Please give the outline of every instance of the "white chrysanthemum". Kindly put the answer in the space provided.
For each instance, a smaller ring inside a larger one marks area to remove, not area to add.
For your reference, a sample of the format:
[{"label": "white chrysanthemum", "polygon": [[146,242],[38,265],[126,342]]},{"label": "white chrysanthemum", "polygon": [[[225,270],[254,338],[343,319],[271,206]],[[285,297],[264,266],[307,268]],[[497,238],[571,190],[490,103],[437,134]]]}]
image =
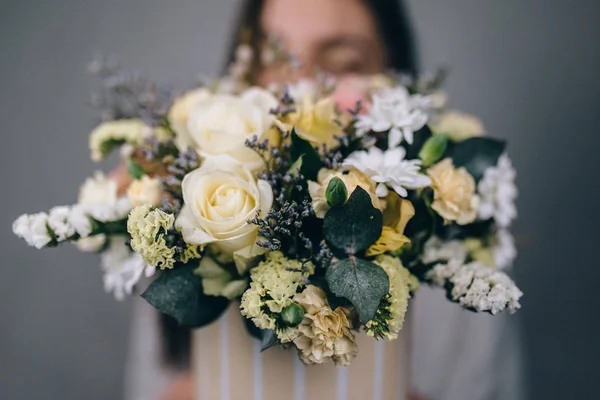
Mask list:
[{"label": "white chrysanthemum", "polygon": [[58,206],[51,209],[49,213],[48,221],[48,225],[50,229],[55,233],[57,241],[63,241],[75,234],[75,227],[69,223],[69,217],[71,212],[70,207],[66,206]]},{"label": "white chrysanthemum", "polygon": [[465,262],[468,254],[468,251],[463,242],[458,240],[444,241],[439,238],[434,236],[429,239],[426,243],[421,258],[423,262],[427,264],[437,262],[452,262],[461,264]]},{"label": "white chrysanthemum", "polygon": [[156,269],[152,267],[146,267],[140,255],[131,251],[127,245],[125,238],[119,237],[110,238],[108,249],[101,254],[101,266],[104,273],[103,279],[104,283],[104,288],[106,292],[112,292],[117,300],[122,301],[126,296],[131,295],[135,286],[139,281],[143,273],[148,277],[152,276]]},{"label": "white chrysanthemum", "polygon": [[421,164],[421,160],[408,160],[404,159],[406,152],[402,147],[396,148],[384,151],[374,146],[367,151],[357,151],[349,155],[344,162],[344,165],[354,167],[368,176],[374,181],[379,184],[377,187],[377,196],[384,197],[388,194],[387,185],[403,197],[407,197],[407,189],[417,189],[425,187],[431,184],[430,178],[419,172]]},{"label": "white chrysanthemum", "polygon": [[388,140],[390,148],[395,148],[404,140],[411,145],[413,141],[414,132],[420,129],[426,124],[428,117],[424,108],[425,103],[424,98],[420,95],[411,95],[405,87],[397,86],[399,87],[384,89],[372,96],[372,104],[368,114],[359,116],[356,126],[358,135],[364,134],[370,131],[379,132],[389,132]]},{"label": "white chrysanthemum", "polygon": [[509,231],[505,229],[499,229],[492,241],[491,251],[495,266],[500,269],[505,269],[511,267],[517,255],[517,252],[513,237]]},{"label": "white chrysanthemum", "polygon": [[498,226],[503,228],[508,227],[517,214],[515,203],[518,191],[515,182],[516,172],[512,165],[511,161],[505,153],[499,159],[496,166],[486,169],[482,178],[478,185],[478,190],[480,197],[480,202],[478,212],[479,219],[488,219],[493,218]]},{"label": "white chrysanthemum", "polygon": [[15,235],[23,239],[31,246],[41,249],[52,241],[52,238],[49,233],[47,224],[48,222],[48,215],[44,212],[40,213],[27,215],[27,214],[22,215],[14,221],[12,228]]},{"label": "white chrysanthemum", "polygon": [[427,274],[426,278],[436,285],[445,286],[448,282],[452,288],[450,292],[451,298],[467,308],[482,312],[489,312],[494,315],[508,308],[511,313],[520,308],[519,298],[524,294],[506,274],[495,269],[490,268],[478,262],[474,262],[463,265],[453,262],[445,264],[438,264]]}]

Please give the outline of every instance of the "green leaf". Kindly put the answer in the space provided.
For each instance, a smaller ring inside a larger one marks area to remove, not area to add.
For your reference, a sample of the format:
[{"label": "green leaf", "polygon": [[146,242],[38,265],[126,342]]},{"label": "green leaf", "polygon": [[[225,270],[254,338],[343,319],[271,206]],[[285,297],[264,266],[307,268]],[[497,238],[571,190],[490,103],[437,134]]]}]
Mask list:
[{"label": "green leaf", "polygon": [[377,265],[368,261],[352,257],[351,258],[342,260],[327,269],[326,275],[326,279],[330,289],[336,296],[345,297],[353,304],[361,321],[366,322],[370,320],[374,317],[383,296],[387,294],[389,290],[389,279],[385,271]]},{"label": "green leaf", "polygon": [[134,180],[138,180],[142,178],[146,173],[142,167],[131,160],[129,160],[127,164],[129,174]]},{"label": "green leaf", "polygon": [[278,340],[276,332],[272,330],[261,330],[261,351],[264,351],[272,347],[278,343]]},{"label": "green leaf", "polygon": [[407,150],[406,154],[405,159],[414,159],[418,158],[419,153],[428,139],[432,137],[432,132],[429,127],[426,125],[414,133],[413,143],[410,145],[405,141],[403,141],[402,145]]},{"label": "green leaf", "polygon": [[301,158],[300,172],[306,179],[316,181],[318,172],[321,169],[322,165],[318,152],[309,142],[299,137],[296,133],[294,127],[291,132],[291,143],[290,154],[293,162],[295,162]]},{"label": "green leaf", "polygon": [[453,162],[456,167],[465,167],[477,182],[482,178],[484,172],[488,167],[495,166],[500,156],[505,151],[506,142],[501,140],[483,137],[475,137],[460,142],[453,145],[447,155],[452,158]]},{"label": "green leaf", "polygon": [[201,327],[214,321],[225,311],[230,301],[223,297],[209,296],[204,294],[202,290],[201,278],[194,273],[195,266],[177,266],[173,269],[164,271],[147,289],[142,295],[145,300],[161,312],[174,318],[182,326],[194,328]]},{"label": "green leaf", "polygon": [[361,187],[357,187],[344,205],[329,209],[325,216],[323,226],[323,231],[325,238],[330,246],[347,254],[356,254],[366,249],[380,237],[383,225],[383,219],[381,211],[372,206],[371,196]]}]

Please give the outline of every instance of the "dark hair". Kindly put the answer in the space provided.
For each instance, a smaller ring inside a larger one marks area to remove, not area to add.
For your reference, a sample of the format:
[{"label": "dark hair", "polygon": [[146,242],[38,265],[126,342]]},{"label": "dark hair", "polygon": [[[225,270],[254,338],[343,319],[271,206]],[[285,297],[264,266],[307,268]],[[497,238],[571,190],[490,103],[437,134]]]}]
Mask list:
[{"label": "dark hair", "polygon": [[[364,0],[365,5],[372,13],[387,54],[387,68],[399,72],[413,74],[417,71],[416,48],[408,16],[402,0]],[[237,22],[237,32],[232,37],[232,41],[224,70],[234,61],[236,48],[240,42],[249,43],[254,50],[258,49],[264,36],[260,21],[265,0],[247,0],[241,9]]]},{"label": "dark hair", "polygon": [[[388,68],[398,72],[415,73],[417,69],[416,51],[409,19],[404,6],[401,0],[365,0],[367,7],[372,12],[387,54]],[[264,35],[262,31],[260,21],[265,0],[247,0],[241,9],[236,26],[237,30],[233,36],[229,54],[225,66],[225,70],[233,62],[237,46],[242,42],[250,44],[253,49],[258,49]],[[189,354],[190,340],[190,333],[189,329],[179,327],[175,321],[169,317],[161,316],[161,323],[164,345],[164,359],[169,365],[180,366],[186,363],[186,358]]]}]

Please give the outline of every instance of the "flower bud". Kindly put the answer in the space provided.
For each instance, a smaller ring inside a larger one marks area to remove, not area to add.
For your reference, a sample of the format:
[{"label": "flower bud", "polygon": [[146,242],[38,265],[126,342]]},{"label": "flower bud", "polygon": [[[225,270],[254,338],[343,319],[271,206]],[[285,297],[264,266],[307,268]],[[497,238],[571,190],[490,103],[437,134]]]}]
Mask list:
[{"label": "flower bud", "polygon": [[424,166],[427,167],[434,164],[436,162],[442,157],[446,149],[448,140],[447,136],[435,134],[427,140],[421,149],[419,153],[419,157],[422,161]]},{"label": "flower bud", "polygon": [[305,312],[302,306],[296,303],[293,303],[282,309],[281,316],[286,326],[290,327],[294,327],[300,324],[304,317]]},{"label": "flower bud", "polygon": [[338,207],[343,205],[347,199],[348,193],[347,189],[344,183],[341,179],[337,177],[333,177],[329,182],[326,191],[326,201],[330,207]]}]

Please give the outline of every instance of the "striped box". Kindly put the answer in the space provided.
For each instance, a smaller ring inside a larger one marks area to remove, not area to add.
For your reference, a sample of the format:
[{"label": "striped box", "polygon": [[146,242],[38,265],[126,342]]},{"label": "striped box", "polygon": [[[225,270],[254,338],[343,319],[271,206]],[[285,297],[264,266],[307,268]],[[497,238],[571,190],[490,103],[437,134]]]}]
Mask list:
[{"label": "striped box", "polygon": [[295,351],[275,347],[261,353],[259,342],[248,335],[236,306],[232,305],[219,321],[193,332],[193,362],[197,400],[310,400],[314,399],[341,400],[406,400],[409,387],[408,341],[402,336],[397,340],[390,342],[381,340],[377,341],[363,334],[356,335],[360,353],[350,367],[337,368],[332,364],[306,366],[299,360]]}]

